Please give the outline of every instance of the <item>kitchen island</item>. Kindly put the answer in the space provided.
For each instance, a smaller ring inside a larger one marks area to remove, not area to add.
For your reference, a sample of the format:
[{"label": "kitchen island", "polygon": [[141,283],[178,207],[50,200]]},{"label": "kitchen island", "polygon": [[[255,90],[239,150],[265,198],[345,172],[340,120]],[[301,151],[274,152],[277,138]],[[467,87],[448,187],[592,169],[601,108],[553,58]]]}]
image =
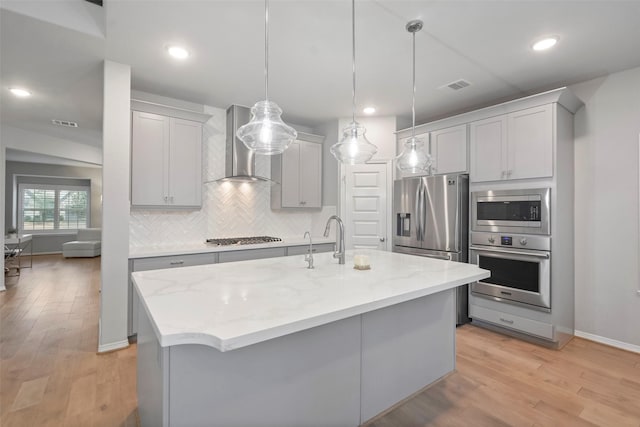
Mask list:
[{"label": "kitchen island", "polygon": [[341,266],[328,254],[315,255],[315,269],[307,269],[302,256],[139,272],[132,275],[140,305],[138,339],[138,396],[140,420],[143,426],[219,425],[224,426],[357,426],[450,372],[455,368],[455,310],[453,288],[489,276],[489,272],[471,265],[387,252],[369,251],[371,270],[354,270],[352,252],[347,252],[347,263]]}]

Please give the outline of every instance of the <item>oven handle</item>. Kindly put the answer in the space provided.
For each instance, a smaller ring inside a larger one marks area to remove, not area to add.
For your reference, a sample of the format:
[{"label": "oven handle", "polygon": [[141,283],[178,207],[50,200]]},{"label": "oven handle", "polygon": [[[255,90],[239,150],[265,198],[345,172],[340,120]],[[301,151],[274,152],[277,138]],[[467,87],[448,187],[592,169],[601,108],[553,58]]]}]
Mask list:
[{"label": "oven handle", "polygon": [[495,248],[486,248],[473,245],[468,249],[478,251],[489,252],[509,254],[527,256],[531,256],[541,258],[549,259],[550,257],[549,252],[543,252],[539,253],[535,252],[511,250]]}]

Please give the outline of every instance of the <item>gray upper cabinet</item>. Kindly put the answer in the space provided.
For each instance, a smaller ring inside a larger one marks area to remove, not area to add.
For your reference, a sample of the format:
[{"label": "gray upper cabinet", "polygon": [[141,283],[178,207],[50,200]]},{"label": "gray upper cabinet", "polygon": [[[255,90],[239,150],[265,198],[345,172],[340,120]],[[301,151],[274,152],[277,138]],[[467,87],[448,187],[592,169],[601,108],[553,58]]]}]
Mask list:
[{"label": "gray upper cabinet", "polygon": [[199,208],[201,204],[202,178],[202,124],[198,122],[144,112],[132,111],[131,189],[131,203],[133,207],[192,208]]},{"label": "gray upper cabinet", "polygon": [[553,107],[551,103],[510,113],[470,123],[471,182],[476,182],[551,177],[553,173],[553,156],[554,130]]},{"label": "gray upper cabinet", "polygon": [[276,183],[272,186],[271,195],[271,209],[296,208],[320,208],[322,204],[322,145],[323,137],[314,135],[299,133],[299,137],[282,155],[272,156],[271,173],[271,179]]},{"label": "gray upper cabinet", "polygon": [[438,130],[431,132],[430,136],[431,142],[431,151],[433,166],[435,174],[463,173],[468,171],[467,160],[467,124],[457,126]]}]

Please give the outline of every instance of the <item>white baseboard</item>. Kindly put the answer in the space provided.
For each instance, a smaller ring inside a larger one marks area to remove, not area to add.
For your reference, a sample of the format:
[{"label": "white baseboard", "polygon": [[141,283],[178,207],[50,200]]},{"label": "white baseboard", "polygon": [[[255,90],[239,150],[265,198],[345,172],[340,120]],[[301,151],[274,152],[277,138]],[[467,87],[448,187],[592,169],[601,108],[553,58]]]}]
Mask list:
[{"label": "white baseboard", "polygon": [[608,338],[584,332],[576,330],[575,332],[575,336],[583,338],[603,344],[629,351],[637,353],[640,353],[640,346]]},{"label": "white baseboard", "polygon": [[108,352],[125,348],[129,346],[129,341],[125,339],[125,340],[120,341],[106,344],[100,344],[98,348],[98,353],[101,353]]}]

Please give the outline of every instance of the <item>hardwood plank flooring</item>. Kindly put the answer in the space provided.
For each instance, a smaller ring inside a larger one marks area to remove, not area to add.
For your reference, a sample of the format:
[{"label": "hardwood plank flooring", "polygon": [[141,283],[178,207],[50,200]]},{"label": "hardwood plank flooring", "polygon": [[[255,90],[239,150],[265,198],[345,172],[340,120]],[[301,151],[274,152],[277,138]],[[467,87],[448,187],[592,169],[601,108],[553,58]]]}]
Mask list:
[{"label": "hardwood plank flooring", "polygon": [[3,427],[18,426],[136,426],[137,409],[135,371],[135,344],[118,352],[97,355],[100,273],[100,258],[84,259],[65,259],[58,255],[34,256],[33,269],[22,269],[20,277],[6,278],[7,292],[0,292],[0,423]]},{"label": "hardwood plank flooring", "polygon": [[[20,278],[6,278],[8,290],[0,294],[0,426],[133,426],[137,425],[136,370],[136,346],[106,354],[96,354],[99,309],[100,259],[64,259],[60,256],[36,256],[33,269],[22,269]],[[457,370],[384,415],[368,423],[367,427],[470,426],[498,427],[503,426],[640,426],[640,355],[576,338],[559,351],[547,349],[470,325],[457,329]]]},{"label": "hardwood plank flooring", "polygon": [[370,421],[367,427],[400,426],[498,425],[521,426],[601,426],[608,427],[627,426],[640,427],[640,387],[639,354],[617,349],[575,337],[561,350],[551,350],[470,325],[457,328],[457,370],[381,417]]}]

